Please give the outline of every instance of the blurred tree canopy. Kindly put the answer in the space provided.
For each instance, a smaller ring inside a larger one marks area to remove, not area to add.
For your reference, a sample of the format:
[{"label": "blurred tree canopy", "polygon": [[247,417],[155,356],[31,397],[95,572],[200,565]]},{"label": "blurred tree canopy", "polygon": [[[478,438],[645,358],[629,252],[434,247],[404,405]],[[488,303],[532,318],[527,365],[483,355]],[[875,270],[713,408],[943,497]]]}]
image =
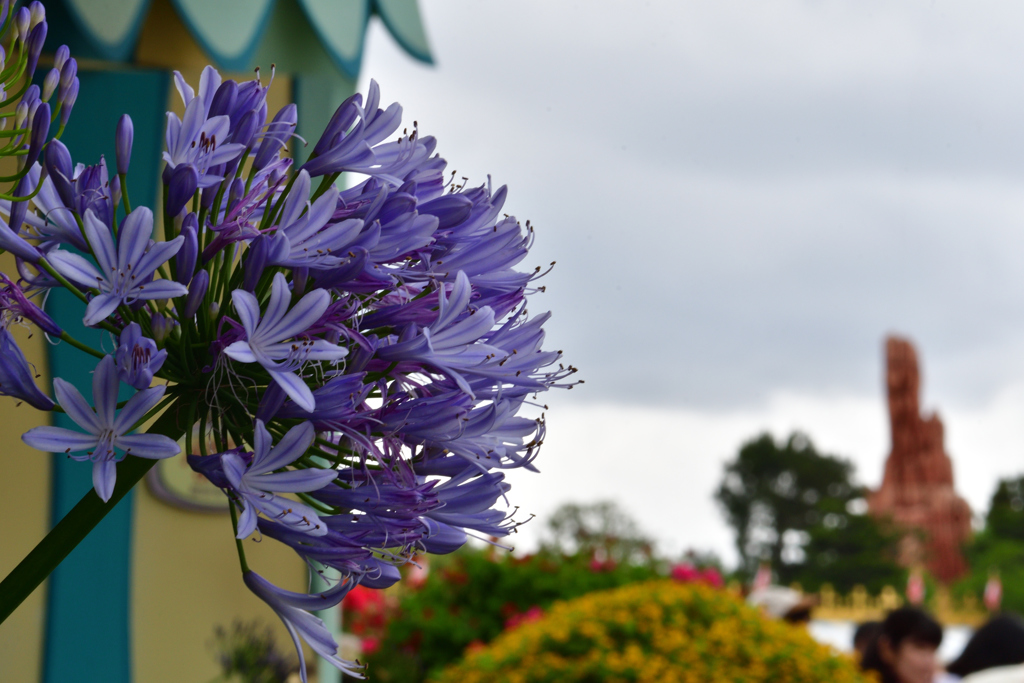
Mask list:
[{"label": "blurred tree canopy", "polygon": [[617,563],[640,563],[648,561],[653,557],[654,542],[642,533],[635,521],[610,500],[595,503],[585,504],[570,503],[561,505],[551,516],[547,523],[548,530],[543,541],[543,547],[547,551],[566,556],[579,555]]},{"label": "blurred tree canopy", "polygon": [[896,532],[866,514],[862,488],[853,482],[854,467],[848,460],[818,452],[808,437],[796,431],[781,445],[769,434],[765,433],[743,444],[735,460],[728,463],[715,496],[736,536],[736,544],[741,560],[740,573],[750,578],[761,561],[770,561],[779,581],[784,584],[799,581],[805,589],[816,590],[824,583],[831,583],[835,589],[845,593],[858,583],[875,592],[885,585],[898,583],[905,574],[895,563]]},{"label": "blurred tree canopy", "polygon": [[1000,480],[992,497],[984,522],[984,529],[975,535],[964,549],[971,570],[969,575],[956,584],[955,590],[957,594],[970,593],[980,598],[992,570],[999,573],[1003,590],[1002,609],[1024,614],[1024,476]]}]

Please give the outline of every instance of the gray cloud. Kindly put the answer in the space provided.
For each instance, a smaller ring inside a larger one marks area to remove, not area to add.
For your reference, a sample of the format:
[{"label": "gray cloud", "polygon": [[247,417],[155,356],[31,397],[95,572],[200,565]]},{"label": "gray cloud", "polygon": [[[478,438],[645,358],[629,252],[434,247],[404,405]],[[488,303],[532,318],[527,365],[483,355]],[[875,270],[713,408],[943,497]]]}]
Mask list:
[{"label": "gray cloud", "polygon": [[911,334],[923,348],[930,395],[941,404],[979,406],[1010,382],[1024,380],[1024,231],[1024,79],[1018,74],[1024,51],[1017,34],[1024,8],[1011,3],[847,3],[794,0],[762,6],[740,3],[425,3],[424,12],[439,64],[431,70],[409,62],[380,30],[372,30],[364,73],[381,81],[385,99],[399,99],[454,167],[479,183],[488,172],[511,188],[507,209],[537,224],[539,236],[530,266],[559,260],[533,310],[554,309],[549,339],[582,369],[589,384],[572,399],[726,408],[759,404],[776,390],[876,394],[880,389],[880,341],[889,330]]}]

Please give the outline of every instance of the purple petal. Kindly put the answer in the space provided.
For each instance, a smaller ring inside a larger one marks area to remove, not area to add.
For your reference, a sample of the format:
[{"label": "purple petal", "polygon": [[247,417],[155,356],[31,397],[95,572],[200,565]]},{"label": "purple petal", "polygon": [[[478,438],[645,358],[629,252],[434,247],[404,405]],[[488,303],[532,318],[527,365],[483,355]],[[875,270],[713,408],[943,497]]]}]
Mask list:
[{"label": "purple petal", "polygon": [[116,478],[116,461],[108,459],[94,461],[92,475],[94,489],[99,497],[105,502],[109,501],[114,489]]},{"label": "purple petal", "polygon": [[254,295],[243,290],[234,290],[232,293],[232,301],[241,322],[246,332],[247,336],[251,339],[258,325],[260,318],[260,311],[258,302]]},{"label": "purple petal", "polygon": [[276,492],[309,492],[319,490],[337,478],[338,472],[334,470],[306,469],[258,475],[256,478],[259,488]]},{"label": "purple petal", "polygon": [[282,214],[279,220],[279,225],[287,227],[297,221],[306,207],[307,202],[311,185],[310,176],[305,170],[301,170],[296,177],[292,188],[286,200]]},{"label": "purple petal", "polygon": [[124,269],[131,265],[133,273],[138,278],[144,278],[147,274],[140,275],[136,270],[139,261],[149,244],[153,230],[153,215],[149,208],[141,206],[134,209],[123,222],[119,233],[118,258],[117,262],[120,268]]},{"label": "purple petal", "polygon": [[98,436],[104,428],[99,421],[97,415],[76,387],[60,378],[55,378],[53,382],[55,394],[58,402],[72,420],[82,428],[94,435]]},{"label": "purple petal", "polygon": [[114,433],[119,435],[127,432],[150,410],[158,404],[165,392],[166,386],[161,385],[142,390],[130,398],[113,423]]},{"label": "purple petal", "polygon": [[180,446],[172,439],[166,436],[157,434],[135,434],[131,435],[118,436],[115,440],[115,446],[129,454],[138,457],[150,459],[162,459],[178,455],[181,451]]},{"label": "purple petal", "polygon": [[258,517],[253,505],[247,501],[243,501],[243,509],[238,522],[238,531],[236,538],[241,539],[245,539],[255,531]]},{"label": "purple petal", "polygon": [[96,288],[99,281],[103,279],[92,263],[88,261],[79,255],[64,251],[54,250],[47,255],[46,260],[63,276],[75,284],[87,288]]},{"label": "purple petal", "polygon": [[62,453],[91,450],[97,446],[98,440],[97,436],[82,433],[63,428],[50,426],[40,426],[30,430],[22,436],[22,440],[31,447],[44,451],[54,453]]},{"label": "purple petal", "polygon": [[252,363],[257,361],[256,357],[253,353],[249,343],[245,341],[238,341],[231,344],[224,349],[224,353],[233,359],[243,363]]},{"label": "purple petal", "polygon": [[232,488],[238,490],[242,485],[242,478],[245,472],[245,463],[235,453],[229,453],[221,456],[222,468],[227,479]]},{"label": "purple petal", "polygon": [[221,86],[222,80],[221,76],[214,67],[207,65],[204,69],[200,77],[199,90],[199,95],[202,96],[207,108],[206,114],[209,115],[209,107],[212,103],[217,90]]},{"label": "purple petal", "polygon": [[190,103],[194,96],[194,89],[187,83],[182,75],[179,71],[174,71],[174,76],[175,86],[186,107]]},{"label": "purple petal", "polygon": [[[256,456],[247,473],[257,475],[273,471],[290,464],[302,456],[313,442],[315,435],[315,431],[311,422],[304,422],[289,430],[275,447],[269,449],[270,437],[262,423],[259,419],[256,423]],[[261,434],[265,440],[261,444]]]},{"label": "purple petal", "polygon": [[348,355],[348,350],[345,348],[321,339],[317,339],[307,344],[303,348],[303,354],[306,359],[312,360],[335,361],[343,358]]},{"label": "purple petal", "polygon": [[146,253],[137,262],[132,264],[132,269],[138,281],[149,277],[162,264],[168,260],[179,251],[185,238],[180,235],[169,242],[158,242],[151,245]]},{"label": "purple petal", "polygon": [[105,320],[115,311],[122,301],[122,298],[113,294],[105,294],[96,295],[89,303],[83,319],[83,323],[88,326],[94,326],[99,324]]},{"label": "purple petal", "polygon": [[176,160],[182,160],[201,130],[206,117],[202,100],[193,97],[187,104],[174,150],[169,150]]},{"label": "purple petal", "polygon": [[105,428],[110,427],[114,424],[119,384],[115,361],[112,356],[106,355],[97,365],[93,374],[93,402],[97,415],[98,423]]},{"label": "purple petal", "polygon": [[261,332],[261,337],[274,342],[293,337],[304,332],[324,314],[330,304],[330,295],[324,289],[317,289],[308,293],[282,318],[275,324]]},{"label": "purple petal", "polygon": [[158,299],[168,299],[186,295],[189,292],[186,286],[172,280],[158,279],[143,285],[138,286],[130,290],[130,295],[136,298],[149,300]]},{"label": "purple petal", "polygon": [[273,446],[272,439],[262,420],[256,420],[254,426],[254,458],[252,463],[249,468],[250,472],[254,468],[259,467],[268,456]]},{"label": "purple petal", "polygon": [[112,278],[117,266],[117,256],[110,228],[99,219],[92,210],[88,208],[83,219],[83,231],[99,266],[102,276],[106,279]]},{"label": "purple petal", "polygon": [[268,369],[269,374],[288,395],[294,401],[298,407],[307,412],[312,412],[315,408],[315,399],[311,391],[301,379],[294,372],[283,372]]},{"label": "purple petal", "polygon": [[274,336],[278,324],[286,314],[291,298],[291,293],[285,276],[280,272],[275,274],[272,284],[271,294],[266,311],[262,319],[258,336],[261,340],[276,341],[282,337]]},{"label": "purple petal", "polygon": [[[175,146],[180,133],[181,124],[180,120],[174,112],[166,112],[167,122],[165,134],[165,149],[172,150]],[[166,150],[163,154],[164,159],[169,163],[171,162],[171,154]]]},{"label": "purple petal", "polygon": [[236,143],[225,143],[217,146],[207,157],[207,162],[211,165],[217,165],[226,163],[233,160],[240,155],[245,148],[244,145]]}]

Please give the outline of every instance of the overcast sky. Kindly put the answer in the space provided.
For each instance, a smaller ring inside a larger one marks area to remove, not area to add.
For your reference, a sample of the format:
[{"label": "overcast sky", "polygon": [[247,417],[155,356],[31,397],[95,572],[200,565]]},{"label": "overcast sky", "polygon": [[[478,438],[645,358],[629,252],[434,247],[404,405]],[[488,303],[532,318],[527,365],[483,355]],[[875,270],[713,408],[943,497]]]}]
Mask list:
[{"label": "overcast sky", "polygon": [[[537,476],[515,473],[512,500],[542,517],[561,502],[615,498],[670,550],[711,547],[732,561],[731,538],[710,498],[724,462],[754,433],[802,428],[820,447],[855,460],[861,481],[877,486],[890,441],[881,382],[883,337],[893,331],[913,338],[922,357],[925,406],[940,410],[959,488],[975,509],[984,508],[998,477],[1024,471],[1024,40],[1024,4],[1009,2],[776,1],[772,2],[472,2],[420,0],[437,65],[426,67],[407,58],[375,20],[368,39],[362,79],[377,78],[385,101],[399,100],[459,174],[510,186],[506,210],[537,225],[538,239],[527,266],[558,262],[530,310],[553,310],[549,346],[563,349],[588,383],[572,392],[549,396],[549,436]],[[523,542],[533,543],[543,521],[528,525]]]}]

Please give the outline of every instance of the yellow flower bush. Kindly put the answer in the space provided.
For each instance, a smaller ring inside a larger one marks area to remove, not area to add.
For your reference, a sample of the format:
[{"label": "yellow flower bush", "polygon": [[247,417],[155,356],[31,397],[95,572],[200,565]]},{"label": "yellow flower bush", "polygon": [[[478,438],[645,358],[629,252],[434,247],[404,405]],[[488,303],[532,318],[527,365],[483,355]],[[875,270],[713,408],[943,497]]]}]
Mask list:
[{"label": "yellow flower bush", "polygon": [[503,634],[486,647],[472,651],[433,680],[438,683],[707,683],[711,682],[834,683],[867,683],[873,679],[859,672],[855,663],[813,640],[802,628],[768,619],[731,594],[702,585],[657,580],[589,594],[567,602],[556,603],[545,617]]}]

